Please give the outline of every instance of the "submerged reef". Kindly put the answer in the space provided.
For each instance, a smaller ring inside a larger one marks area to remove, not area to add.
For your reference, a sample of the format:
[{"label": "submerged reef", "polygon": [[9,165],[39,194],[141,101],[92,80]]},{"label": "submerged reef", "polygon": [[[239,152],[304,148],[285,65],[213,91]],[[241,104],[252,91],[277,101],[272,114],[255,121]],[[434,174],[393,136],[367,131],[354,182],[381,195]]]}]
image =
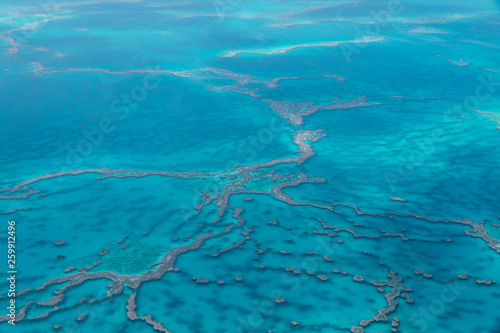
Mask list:
[{"label": "submerged reef", "polygon": [[[420,299],[413,294],[422,283],[443,284],[446,274],[419,262],[411,261],[409,270],[396,270],[396,261],[407,261],[397,248],[391,255],[382,256],[384,242],[416,251],[421,244],[437,243],[450,248],[465,240],[476,242],[494,254],[500,254],[500,242],[493,233],[500,223],[476,221],[453,212],[442,212],[448,219],[408,213],[415,199],[410,193],[386,194],[380,196],[382,202],[389,202],[396,211],[368,208],[351,199],[343,201],[341,179],[334,165],[328,165],[331,179],[310,165],[324,153],[316,148],[335,135],[321,120],[308,124],[307,117],[358,112],[390,102],[405,103],[411,98],[403,96],[375,96],[366,94],[361,87],[353,93],[328,94],[318,101],[307,94],[294,96],[294,100],[278,90],[286,83],[317,79],[344,85],[349,82],[349,76],[324,74],[308,77],[285,74],[263,78],[222,68],[198,66],[188,70],[130,68],[62,67],[43,58],[29,63],[29,73],[35,79],[50,79],[59,75],[94,74],[105,77],[133,77],[139,74],[165,77],[203,86],[200,90],[209,95],[235,96],[265,109],[283,124],[290,151],[211,172],[176,161],[155,166],[153,162],[142,169],[135,164],[122,165],[118,168],[98,163],[50,173],[34,174],[2,185],[0,200],[23,202],[61,193],[49,193],[44,185],[59,180],[83,179],[88,182],[115,183],[137,180],[159,179],[163,182],[187,183],[194,182],[216,184],[201,191],[197,186],[192,204],[194,216],[183,220],[168,235],[162,234],[166,246],[147,250],[149,255],[132,253],[136,248],[132,238],[122,234],[107,243],[103,241],[83,263],[68,262],[60,254],[61,274],[46,277],[39,284],[16,292],[28,300],[17,309],[15,322],[20,323],[51,319],[68,309],[77,309],[72,319],[77,325],[85,325],[93,317],[80,307],[123,297],[121,310],[129,321],[140,322],[159,332],[169,333],[172,325],[158,312],[140,315],[142,308],[141,298],[148,286],[158,281],[168,285],[170,276],[174,276],[207,299],[213,288],[217,292],[245,290],[245,296],[262,297],[255,289],[262,283],[278,284],[280,279],[270,274],[283,274],[281,280],[314,285],[312,293],[318,306],[323,304],[323,292],[346,282],[353,294],[374,292],[366,303],[374,306],[354,315],[348,326],[338,329],[358,333],[383,328],[395,332],[408,321],[398,314],[398,306],[411,307]],[[251,57],[277,57],[298,50],[375,46],[387,42],[387,38],[364,36],[353,40],[306,43],[255,49],[245,48],[217,53],[217,66],[224,66],[225,61],[239,61]],[[53,53],[49,48],[24,45],[14,38],[16,31],[30,31],[50,22],[69,19],[68,12],[51,15],[28,26],[0,33],[0,38],[7,43],[9,55],[26,48],[36,52]],[[74,307],[65,303],[74,291],[89,281],[104,281],[106,286],[104,299],[81,298]],[[499,287],[492,277],[462,268],[446,277],[482,288]],[[274,292],[264,301],[276,312],[298,304],[300,296]],[[141,271],[126,274],[111,266],[115,250],[125,257],[134,255]],[[319,9],[315,7],[299,11],[270,24],[269,28],[284,29],[303,24],[316,24],[316,21],[288,21],[293,17]],[[322,327],[311,325],[301,317],[291,317],[280,323],[288,330],[319,331]],[[305,187],[323,188],[327,185],[335,189],[319,199],[297,191]],[[64,240],[50,239],[47,243],[53,250],[64,251],[74,243],[71,237]],[[474,66],[471,62],[449,60],[448,68],[468,70]],[[284,208],[308,211],[307,219],[298,215],[281,219]],[[186,258],[193,266],[208,267],[205,271],[189,274],[181,262]],[[157,231],[156,227],[138,232],[140,240],[150,241]],[[435,226],[439,233],[435,240],[425,234],[423,225]],[[247,217],[260,203],[264,207],[261,219]],[[411,34],[439,33],[429,27],[410,29]],[[339,147],[328,147],[327,151],[343,164]],[[271,228],[271,244],[263,241],[263,228]],[[279,205],[280,211],[273,211],[262,203],[264,199]],[[365,194],[363,186],[351,190],[358,199]],[[8,209],[5,214],[25,213],[28,209]],[[356,296],[349,296],[338,300],[349,305]],[[225,264],[231,273],[223,275],[219,269]],[[84,2],[74,6],[90,6],[100,2]],[[52,323],[53,329],[64,331],[64,326]],[[9,316],[1,315],[0,324],[9,321]],[[46,307],[48,311],[38,316],[39,307]],[[462,233],[447,234],[446,227]],[[87,33],[86,28],[74,28],[80,33]],[[191,227],[190,233],[182,233],[185,226]],[[193,17],[177,14],[179,20]],[[72,5],[68,3],[61,6],[69,11]],[[237,311],[247,305],[236,304]],[[181,306],[182,300],[171,298]],[[237,270],[242,261],[245,269]],[[163,197],[160,191],[151,195]],[[270,331],[261,327],[255,331]]]},{"label": "submerged reef", "polygon": [[[262,168],[291,164],[300,165],[316,154],[310,145],[326,135],[322,130],[296,130],[293,140],[298,147],[298,153],[295,157],[283,158],[251,165],[238,166],[233,170],[214,173],[127,170],[93,169],[84,169],[46,174],[20,183],[3,191],[9,193],[11,198],[17,198],[16,193],[24,191],[44,180],[84,174],[98,174],[97,181],[108,178],[121,178],[157,176],[190,179],[202,177],[209,178],[229,179],[219,193],[205,193],[201,195],[202,202],[194,206],[199,213],[212,203],[218,208],[217,215],[220,216],[211,222],[215,225],[221,223],[222,219],[229,214],[237,223],[228,225],[224,230],[216,233],[209,232],[193,238],[186,237],[187,244],[172,248],[142,274],[130,275],[123,275],[110,271],[88,272],[101,263],[96,261],[93,266],[85,267],[78,272],[50,279],[34,289],[21,290],[17,295],[28,295],[65,282],[64,286],[54,291],[54,296],[42,302],[31,301],[19,310],[16,317],[16,323],[25,320],[30,308],[36,305],[51,306],[52,310],[46,313],[43,319],[60,310],[68,291],[90,280],[106,279],[112,282],[106,295],[106,300],[123,294],[125,285],[134,291],[128,298],[127,317],[132,321],[140,320],[150,325],[156,330],[162,332],[170,332],[167,328],[150,314],[138,317],[136,299],[142,285],[148,282],[161,279],[166,273],[179,271],[175,266],[178,257],[188,252],[195,251],[211,238],[217,238],[229,233],[234,229],[243,227],[247,222],[241,217],[244,209],[229,205],[230,196],[241,194],[268,195],[291,206],[309,206],[343,216],[336,208],[343,207],[351,210],[358,216],[398,217],[415,219],[429,223],[453,223],[473,228],[465,230],[466,235],[482,239],[494,250],[500,253],[499,241],[487,233],[482,223],[476,222],[466,218],[462,220],[437,220],[417,215],[394,213],[375,213],[365,212],[354,206],[341,203],[320,204],[297,201],[282,191],[287,188],[298,186],[304,183],[323,183],[324,179],[310,177],[303,173],[292,176],[276,175],[276,182],[269,191],[245,189],[245,184],[255,179],[267,177],[267,173],[258,172]],[[398,303],[395,299],[402,298],[408,303],[414,302],[405,292],[412,292],[411,288],[406,287],[396,271],[391,270],[386,281],[367,281],[362,275],[353,275],[354,281],[374,286],[380,292],[385,293],[384,286],[390,290],[385,295],[387,305],[371,318],[361,320],[358,325],[352,327],[351,332],[364,332],[365,328],[375,322],[389,322],[388,315],[395,311]],[[333,233],[316,231],[313,234],[335,237],[342,233],[348,234],[355,238],[377,239],[384,237],[396,237],[404,241],[410,239],[402,234],[391,233],[380,229],[381,235],[365,235],[350,229],[332,226],[317,218],[324,230],[333,230]],[[250,238],[249,234],[252,230],[251,226],[248,231],[240,232],[247,238],[218,251],[213,256],[215,257],[225,252],[240,248],[243,243]],[[315,276],[325,283],[332,278],[306,269],[305,275]],[[210,280],[205,277],[194,277],[196,284],[209,284]],[[284,270],[293,274],[300,275],[303,271],[287,266]],[[431,279],[431,274],[416,268],[415,273]],[[477,279],[476,283],[489,285],[495,283],[487,279]],[[97,255],[104,256],[110,251],[105,246]],[[276,297],[275,303],[280,304],[285,302],[285,297]],[[289,251],[279,249],[278,253],[289,256],[293,253]],[[308,251],[304,255],[313,256],[320,256],[316,251]],[[323,254],[322,261],[331,262],[335,260]],[[235,276],[234,280],[241,283],[245,280],[242,276]],[[39,193],[30,189],[26,197]],[[279,226],[279,221],[273,220],[268,224]],[[389,324],[393,327],[397,327],[398,321],[394,320]],[[70,273],[76,267],[69,267],[63,272]],[[85,319],[85,314],[80,314],[77,320],[81,321]],[[7,321],[8,316],[0,316],[0,322]],[[264,250],[257,248],[257,254],[264,254]],[[332,269],[334,274],[340,274],[340,269]],[[336,244],[344,244],[343,240],[337,239]],[[251,204],[252,200],[245,197],[245,201]],[[219,280],[216,284],[223,285],[224,281]],[[461,279],[469,276],[460,274]],[[295,321],[290,325],[299,326]],[[343,271],[341,276],[349,274]],[[365,251],[366,256],[372,254]],[[119,245],[124,240],[118,240]],[[60,246],[64,241],[58,241]],[[260,264],[262,270],[266,267]]]}]

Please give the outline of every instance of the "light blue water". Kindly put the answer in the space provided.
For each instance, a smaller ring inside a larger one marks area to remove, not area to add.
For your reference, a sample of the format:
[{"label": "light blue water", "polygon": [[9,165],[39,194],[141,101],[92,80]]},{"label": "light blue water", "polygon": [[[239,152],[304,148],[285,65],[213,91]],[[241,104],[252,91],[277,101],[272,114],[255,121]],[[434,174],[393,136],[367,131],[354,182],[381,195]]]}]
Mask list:
[{"label": "light blue water", "polygon": [[[154,325],[162,332],[363,332],[389,332],[498,333],[500,324],[499,253],[500,194],[499,189],[500,124],[498,47],[500,43],[498,1],[465,2],[397,1],[352,2],[332,1],[245,2],[200,0],[174,3],[121,1],[45,3],[0,1],[0,127],[3,137],[0,147],[0,202],[4,223],[0,230],[0,247],[7,251],[7,221],[16,220],[16,291],[38,288],[51,279],[68,276],[68,280],[16,296],[17,312],[27,305],[26,318],[11,326],[5,322],[9,300],[6,262],[1,263],[0,332],[51,332],[57,324],[60,332],[155,332]],[[347,102],[365,95],[367,106],[330,110],[322,108],[295,125],[270,107],[270,100],[329,106],[336,97]],[[315,142],[305,137],[314,153],[298,165],[297,130],[322,130],[326,136]],[[148,278],[179,251],[195,244],[199,246],[178,254],[170,270],[157,279]],[[366,322],[388,307],[391,290],[400,292],[386,320]],[[464,233],[474,226],[450,220],[482,221],[482,239]],[[128,281],[120,293],[106,297],[114,282],[110,278]],[[249,180],[238,166],[250,166],[271,161],[277,163],[252,170]],[[52,305],[45,303],[71,282],[63,300]],[[124,170],[121,177],[101,178],[105,169]],[[379,287],[375,281],[391,282],[391,269],[401,283]],[[84,169],[90,172],[54,177],[49,174]],[[325,182],[292,183],[308,177],[321,177]],[[287,202],[276,192],[279,184],[289,185],[281,191],[293,201]],[[47,176],[14,191],[18,183]],[[145,279],[140,286],[129,285],[132,277]],[[131,295],[136,295],[136,310],[130,308]],[[135,172],[176,173],[146,176]],[[431,279],[415,273],[416,269],[433,275]],[[195,278],[209,278],[209,284],[197,283]],[[96,264],[87,274],[72,275]],[[245,224],[238,225],[237,208]],[[63,246],[53,245],[58,239],[67,241]],[[471,274],[467,280],[457,279],[463,273]],[[399,318],[399,327],[392,326],[393,318]],[[487,278],[492,285],[476,283]],[[197,237],[209,237],[198,244]]]}]

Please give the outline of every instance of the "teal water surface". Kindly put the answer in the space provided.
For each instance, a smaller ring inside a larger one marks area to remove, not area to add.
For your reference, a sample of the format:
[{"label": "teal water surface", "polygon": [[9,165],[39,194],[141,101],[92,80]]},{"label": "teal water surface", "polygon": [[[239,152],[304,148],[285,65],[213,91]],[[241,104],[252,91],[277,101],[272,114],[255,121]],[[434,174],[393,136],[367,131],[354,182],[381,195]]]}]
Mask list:
[{"label": "teal water surface", "polygon": [[[1,248],[7,253],[8,221],[15,221],[16,297],[9,297],[7,257],[3,262],[0,283],[0,332],[237,332],[385,332],[500,333],[500,130],[499,1],[288,1],[219,1],[203,0],[168,2],[118,0],[50,2],[0,1],[0,127],[3,137],[0,149]],[[16,300],[15,322],[7,314],[11,298]]]}]

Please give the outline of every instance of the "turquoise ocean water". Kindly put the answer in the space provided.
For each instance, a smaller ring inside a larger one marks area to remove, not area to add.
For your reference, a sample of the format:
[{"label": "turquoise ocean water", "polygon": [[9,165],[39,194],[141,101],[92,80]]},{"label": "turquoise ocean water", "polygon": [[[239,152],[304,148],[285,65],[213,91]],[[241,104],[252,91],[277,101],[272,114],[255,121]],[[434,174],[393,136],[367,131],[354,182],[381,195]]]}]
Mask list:
[{"label": "turquoise ocean water", "polygon": [[[0,1],[0,215],[0,246],[2,253],[0,280],[0,332],[169,332],[178,333],[303,332],[500,333],[500,18],[498,1],[284,1],[201,0],[185,1]],[[15,221],[16,325],[9,324],[9,269],[7,265],[8,221]]]}]

